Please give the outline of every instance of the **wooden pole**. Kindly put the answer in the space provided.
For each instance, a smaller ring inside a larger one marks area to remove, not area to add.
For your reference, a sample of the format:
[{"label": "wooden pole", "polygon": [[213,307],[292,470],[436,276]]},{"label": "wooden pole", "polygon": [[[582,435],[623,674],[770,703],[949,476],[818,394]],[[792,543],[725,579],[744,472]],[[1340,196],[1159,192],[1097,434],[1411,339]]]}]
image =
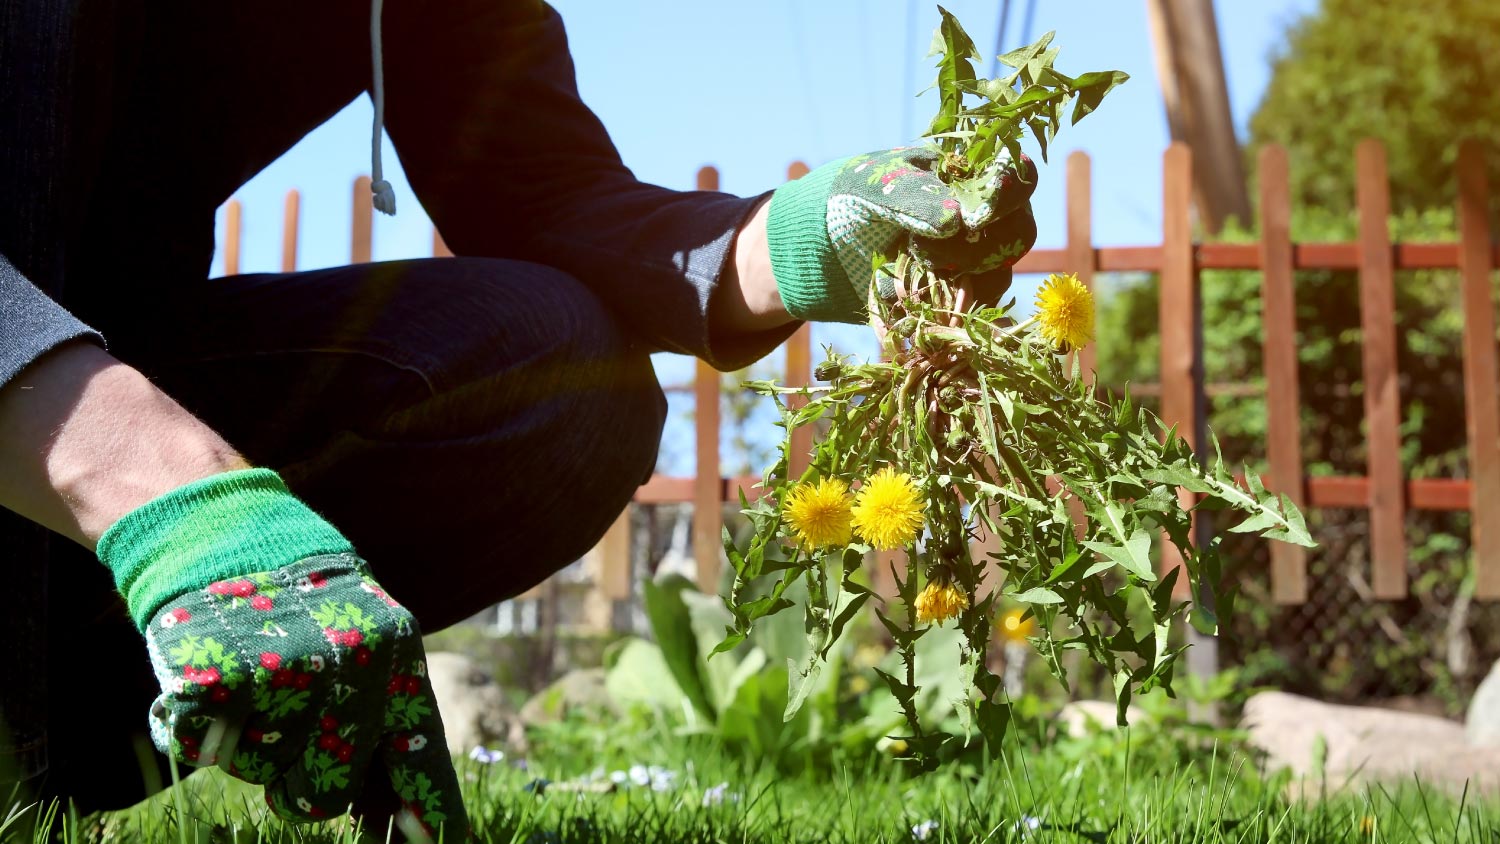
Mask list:
[{"label": "wooden pole", "polygon": [[1368,434],[1367,448],[1370,497],[1370,549],[1372,568],[1372,589],[1377,599],[1403,599],[1408,592],[1404,538],[1404,477],[1400,459],[1400,400],[1398,380],[1392,250],[1388,227],[1390,205],[1385,150],[1378,140],[1368,139],[1358,144],[1356,162],[1360,268],[1359,274],[1364,402]]},{"label": "wooden pole", "polygon": [[1171,138],[1189,144],[1198,160],[1194,183],[1197,208],[1208,231],[1218,232],[1231,216],[1247,222],[1250,218],[1250,206],[1240,147],[1234,131],[1212,0],[1147,0],[1147,8]]},{"label": "wooden pole", "polygon": [[[1305,505],[1300,420],[1300,396],[1290,222],[1291,212],[1288,160],[1285,148],[1272,144],[1263,147],[1259,155],[1260,210],[1262,235],[1260,260],[1263,271],[1263,355],[1266,384],[1267,444],[1272,489],[1288,496],[1299,509]],[[1307,552],[1301,547],[1279,542],[1270,543],[1272,597],[1277,604],[1301,604],[1307,600]]]},{"label": "wooden pole", "polygon": [[1456,174],[1459,198],[1460,268],[1462,282],[1465,403],[1469,456],[1469,473],[1472,479],[1471,530],[1476,570],[1476,597],[1486,599],[1500,598],[1500,415],[1497,411],[1497,395],[1500,391],[1500,376],[1497,372],[1496,332],[1491,291],[1492,251],[1487,221],[1488,189],[1483,147],[1471,140],[1460,145]]}]

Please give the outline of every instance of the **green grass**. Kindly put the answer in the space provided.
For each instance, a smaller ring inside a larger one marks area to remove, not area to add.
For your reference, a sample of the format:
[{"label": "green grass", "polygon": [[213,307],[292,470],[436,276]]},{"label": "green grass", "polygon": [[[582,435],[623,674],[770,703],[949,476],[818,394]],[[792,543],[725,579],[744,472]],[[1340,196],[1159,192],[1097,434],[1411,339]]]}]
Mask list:
[{"label": "green grass", "polygon": [[[1140,732],[1055,742],[1043,749],[1019,749],[1005,761],[966,756],[934,774],[916,776],[884,757],[820,772],[784,773],[773,767],[778,754],[732,754],[702,738],[679,738],[654,728],[569,725],[541,735],[524,771],[506,761],[487,766],[466,759],[460,767],[479,840],[525,844],[576,842],[809,842],[914,842],[913,827],[934,822],[923,843],[968,842],[1491,842],[1500,839],[1500,802],[1440,793],[1415,781],[1397,787],[1341,788],[1335,783],[1294,783],[1286,774],[1263,775],[1242,751],[1194,745],[1179,735]],[[63,841],[346,842],[361,840],[346,827],[288,827],[268,818],[257,791],[213,772],[204,772],[126,812],[82,818],[54,809],[45,828]],[[605,792],[571,790],[596,771],[624,770],[638,763],[676,771],[674,786],[662,792],[632,785]],[[0,841],[32,841],[13,817]],[[723,801],[705,806],[705,791],[726,782]],[[537,792],[539,777],[554,784]]]}]

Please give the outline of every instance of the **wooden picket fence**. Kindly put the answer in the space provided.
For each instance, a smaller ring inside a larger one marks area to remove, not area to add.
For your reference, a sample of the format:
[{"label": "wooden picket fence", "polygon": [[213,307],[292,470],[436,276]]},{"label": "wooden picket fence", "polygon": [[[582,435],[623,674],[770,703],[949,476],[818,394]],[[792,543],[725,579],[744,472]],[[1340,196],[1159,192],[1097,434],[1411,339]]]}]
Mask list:
[{"label": "wooden picket fence", "polygon": [[[1280,146],[1265,146],[1259,154],[1259,243],[1196,243],[1193,238],[1191,151],[1175,143],[1164,152],[1162,243],[1153,246],[1097,247],[1092,243],[1091,166],[1088,155],[1075,151],[1066,161],[1066,246],[1031,251],[1016,268],[1017,273],[1072,272],[1092,288],[1099,273],[1150,272],[1160,277],[1160,411],[1195,447],[1203,443],[1205,400],[1200,273],[1205,270],[1253,270],[1262,272],[1264,386],[1268,419],[1266,484],[1304,508],[1369,509],[1371,579],[1375,599],[1405,598],[1408,574],[1404,521],[1406,509],[1470,510],[1477,599],[1500,598],[1500,377],[1490,276],[1500,259],[1487,222],[1488,186],[1483,157],[1477,143],[1462,146],[1457,162],[1459,241],[1392,244],[1389,234],[1390,199],[1384,147],[1371,139],[1356,147],[1358,240],[1338,243],[1293,243],[1290,237],[1291,206],[1287,154]],[[1406,479],[1401,466],[1394,271],[1455,268],[1461,275],[1464,318],[1463,351],[1469,466],[1468,478]],[[1368,463],[1364,476],[1308,477],[1302,465],[1294,272],[1298,270],[1358,270]],[[699,361],[694,381],[696,474],[690,477],[653,476],[634,496],[637,504],[692,503],[692,545],[700,584],[714,589],[724,563],[720,540],[724,503],[758,496],[757,477],[722,477],[719,464],[721,374]],[[625,512],[602,539],[588,561],[591,587],[602,604],[629,600],[633,592],[629,511]],[[1303,604],[1308,595],[1306,550],[1272,542],[1270,579],[1276,603]],[[369,180],[361,177],[354,186],[351,262],[370,261],[372,236]],[[805,324],[787,341],[784,380],[788,385],[808,385],[812,366],[809,330]],[[289,191],[284,214],[282,270],[296,269],[299,195]],[[241,205],[229,202],[224,253],[226,275],[239,271]],[[718,189],[718,171],[706,166],[697,173],[699,189]],[[804,465],[811,447],[810,432],[803,428],[793,446]],[[1093,347],[1081,351],[1083,371],[1094,371]],[[451,255],[435,231],[433,255]],[[788,178],[800,177],[808,169],[800,162],[789,167]],[[1163,568],[1181,564],[1168,544]],[[549,593],[539,587],[522,598],[535,601]],[[876,575],[890,568],[877,560]]]}]

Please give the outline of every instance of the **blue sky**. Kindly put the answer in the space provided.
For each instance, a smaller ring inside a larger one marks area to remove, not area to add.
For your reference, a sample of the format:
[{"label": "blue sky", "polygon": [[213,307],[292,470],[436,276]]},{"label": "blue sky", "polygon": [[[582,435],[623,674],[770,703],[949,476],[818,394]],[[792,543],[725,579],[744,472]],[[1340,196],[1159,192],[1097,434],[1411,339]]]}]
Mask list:
[{"label": "blue sky", "polygon": [[[720,168],[722,190],[745,195],[775,187],[795,159],[813,166],[841,156],[905,143],[922,133],[934,107],[931,93],[916,99],[935,74],[924,55],[939,14],[934,3],[903,0],[762,0],[753,3],[722,0],[552,0],[567,22],[581,93],[607,126],[627,165],[644,181],[686,190],[704,163]],[[1056,29],[1062,72],[1123,69],[1132,80],[1112,93],[1098,112],[1060,134],[1033,198],[1041,246],[1061,245],[1064,239],[1062,162],[1072,149],[1084,149],[1094,158],[1094,231],[1100,244],[1153,244],[1160,241],[1160,155],[1169,141],[1143,0],[1037,0],[1031,38]],[[369,169],[370,104],[361,97],[235,193],[244,205],[242,272],[279,270],[281,197],[292,186],[303,192],[300,267],[315,268],[348,262],[351,182]],[[1269,56],[1281,47],[1287,25],[1316,7],[1316,0],[1230,0],[1216,5],[1235,125],[1242,134],[1269,77]],[[430,255],[431,229],[387,145],[385,172],[397,189],[399,215],[376,220],[375,260]],[[946,0],[988,59],[993,55],[1002,3],[997,0]],[[691,450],[685,412],[677,408],[663,444],[664,470],[691,472]],[[867,328],[816,325],[813,340],[861,355],[874,347]],[[691,360],[659,354],[658,371],[664,384],[690,378]],[[1015,0],[1004,50],[1022,43],[1026,1]],[[1020,279],[1015,290],[1026,302],[1035,280]]]}]

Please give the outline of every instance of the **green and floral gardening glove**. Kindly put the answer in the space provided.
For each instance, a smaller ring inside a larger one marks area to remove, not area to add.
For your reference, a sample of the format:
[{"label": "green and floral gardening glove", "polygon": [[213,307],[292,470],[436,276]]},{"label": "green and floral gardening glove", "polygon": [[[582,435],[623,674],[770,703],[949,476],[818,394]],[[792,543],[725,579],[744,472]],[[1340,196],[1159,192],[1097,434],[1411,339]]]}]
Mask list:
[{"label": "green and floral gardening glove", "polygon": [[134,510],[108,529],[98,543],[99,558],[111,569],[136,625],[143,631],[162,691],[149,713],[154,742],[161,751],[189,765],[217,765],[242,780],[264,785],[267,803],[282,818],[307,822],[342,815],[360,793],[366,772],[378,753],[406,810],[397,820],[410,839],[467,841],[467,819],[426,669],[424,651],[415,619],[375,582],[347,539],[289,492],[274,471],[251,469],[218,475],[181,487]]},{"label": "green and floral gardening glove", "polygon": [[[772,268],[783,303],[794,318],[819,321],[864,322],[875,254],[892,254],[901,236],[912,233],[920,250],[936,271],[950,273],[952,278],[1006,275],[998,289],[1008,286],[1009,268],[1031,248],[1038,234],[1029,201],[1036,183],[1037,169],[1024,154],[1017,168],[1003,152],[990,178],[999,186],[989,201],[970,204],[934,173],[940,152],[927,146],[882,151],[831,162],[777,189],[772,196],[767,226]],[[888,300],[895,290],[882,287],[876,293]]]}]

